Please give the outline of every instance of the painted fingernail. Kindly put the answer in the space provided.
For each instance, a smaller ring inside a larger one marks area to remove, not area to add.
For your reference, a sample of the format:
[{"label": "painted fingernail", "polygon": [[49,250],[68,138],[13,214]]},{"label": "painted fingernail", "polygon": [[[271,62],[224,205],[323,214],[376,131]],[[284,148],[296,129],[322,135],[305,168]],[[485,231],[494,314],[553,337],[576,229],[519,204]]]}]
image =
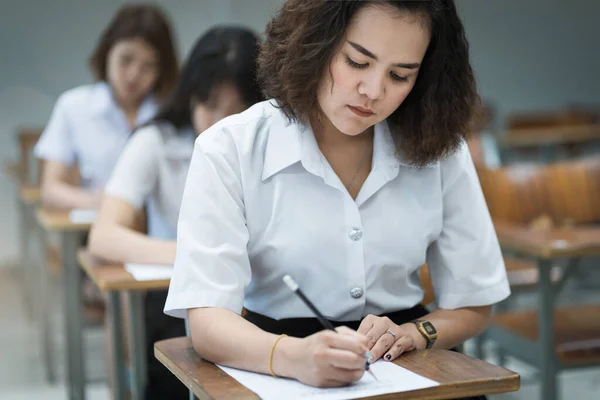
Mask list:
[{"label": "painted fingernail", "polygon": [[371,364],[372,364],[374,356],[373,358],[373,356],[371,352],[366,352],[365,356],[367,360],[368,363]]},{"label": "painted fingernail", "polygon": [[388,356],[387,354],[385,358],[388,360],[392,359],[391,358],[391,354],[388,354]]}]

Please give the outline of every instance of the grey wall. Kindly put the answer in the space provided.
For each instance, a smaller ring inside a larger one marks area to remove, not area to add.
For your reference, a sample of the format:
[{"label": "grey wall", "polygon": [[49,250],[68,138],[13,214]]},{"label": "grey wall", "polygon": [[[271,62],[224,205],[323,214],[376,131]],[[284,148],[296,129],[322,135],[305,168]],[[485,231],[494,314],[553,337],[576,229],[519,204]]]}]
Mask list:
[{"label": "grey wall", "polygon": [[[520,110],[535,110],[561,107],[569,103],[600,103],[600,58],[599,31],[600,1],[590,0],[456,0],[471,44],[471,53],[482,96],[491,101],[497,110],[500,123],[508,112]],[[120,0],[0,0],[0,164],[17,157],[17,148],[13,133],[19,124],[44,124],[57,97],[65,89],[90,81],[86,61],[100,31],[118,7],[126,1]],[[261,31],[272,13],[284,0],[160,0],[174,24],[181,56],[185,55],[195,39],[213,23],[224,22],[242,23]],[[0,261],[17,258],[17,245],[14,187],[1,172],[0,180]]]},{"label": "grey wall", "polygon": [[456,0],[465,25],[471,48],[472,61],[478,80],[481,95],[492,102],[498,113],[498,124],[500,128],[507,113],[523,110],[538,110],[553,109],[576,103],[600,105],[600,21],[600,0]]}]

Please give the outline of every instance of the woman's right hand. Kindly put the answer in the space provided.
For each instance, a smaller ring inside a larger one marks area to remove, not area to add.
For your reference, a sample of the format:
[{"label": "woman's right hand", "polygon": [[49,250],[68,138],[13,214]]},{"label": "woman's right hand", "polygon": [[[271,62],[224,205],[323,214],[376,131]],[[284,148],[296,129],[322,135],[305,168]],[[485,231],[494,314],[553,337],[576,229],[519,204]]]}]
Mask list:
[{"label": "woman's right hand", "polygon": [[325,330],[299,340],[296,343],[288,354],[293,377],[303,383],[317,387],[334,387],[345,386],[360,379],[365,372],[367,345],[367,337],[346,327],[338,327],[337,333],[330,330]]}]

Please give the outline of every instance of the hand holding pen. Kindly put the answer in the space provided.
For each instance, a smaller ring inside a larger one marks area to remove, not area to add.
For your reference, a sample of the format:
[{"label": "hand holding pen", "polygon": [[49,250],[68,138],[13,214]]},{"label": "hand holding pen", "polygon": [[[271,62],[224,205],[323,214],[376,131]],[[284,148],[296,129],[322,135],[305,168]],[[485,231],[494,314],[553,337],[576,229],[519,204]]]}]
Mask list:
[{"label": "hand holding pen", "polygon": [[339,386],[339,382],[348,384],[361,378],[365,370],[369,372],[375,379],[377,379],[373,373],[369,368],[370,363],[366,337],[346,327],[340,327],[336,330],[333,326],[318,310],[303,293],[296,282],[287,274],[283,279],[287,286],[294,291],[313,313],[326,330],[313,335],[307,339],[320,336],[320,339],[330,348],[322,349],[318,357],[323,361],[330,357],[330,364],[336,368],[329,373],[335,373],[327,378],[332,381],[328,386]]}]

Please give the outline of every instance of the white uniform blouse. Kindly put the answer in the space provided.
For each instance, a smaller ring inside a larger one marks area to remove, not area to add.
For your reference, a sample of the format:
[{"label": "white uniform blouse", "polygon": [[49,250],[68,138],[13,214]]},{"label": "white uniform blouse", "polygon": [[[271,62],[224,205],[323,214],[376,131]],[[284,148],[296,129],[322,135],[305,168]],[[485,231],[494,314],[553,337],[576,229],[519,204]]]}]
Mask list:
[{"label": "white uniform blouse", "polygon": [[507,297],[510,291],[498,242],[466,144],[451,157],[424,168],[413,168],[397,157],[387,123],[383,122],[375,126],[372,170],[354,201],[320,151],[310,126],[296,123],[288,124],[283,114],[269,102],[261,102],[241,114],[224,119],[200,135],[196,142],[179,217],[176,260],[165,309],[168,315],[185,317],[187,309],[199,307],[221,307],[240,314],[242,307],[275,319],[313,317],[310,311],[282,282],[282,276],[291,274],[306,294],[329,319],[341,321],[359,320],[368,314],[381,314],[413,307],[422,300],[423,292],[419,284],[418,267],[428,262],[438,305],[445,309],[493,304]]},{"label": "white uniform blouse", "polygon": [[[42,135],[35,148],[35,153],[38,158],[70,165],[78,164],[83,187],[94,188],[102,187],[106,183],[131,132],[126,116],[113,98],[110,86],[103,81],[94,84],[81,86],[67,91],[60,96],[55,106],[50,119]],[[153,118],[157,110],[157,103],[149,96],[139,107],[136,124],[142,124]]]},{"label": "white uniform blouse", "polygon": [[141,128],[133,134],[122,153],[110,179],[105,188],[105,193],[123,199],[138,209],[147,204],[148,235],[155,238],[175,241],[177,222],[187,174],[193,149],[195,136],[193,129],[189,128],[178,131],[170,124],[162,123],[158,125],[154,124]]}]

